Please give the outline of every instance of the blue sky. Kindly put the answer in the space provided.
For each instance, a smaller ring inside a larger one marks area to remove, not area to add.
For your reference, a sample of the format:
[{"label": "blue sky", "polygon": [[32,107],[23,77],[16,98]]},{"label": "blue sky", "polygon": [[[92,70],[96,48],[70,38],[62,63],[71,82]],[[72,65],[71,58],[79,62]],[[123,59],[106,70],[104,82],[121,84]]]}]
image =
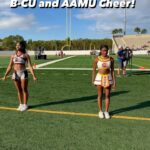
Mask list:
[{"label": "blue sky", "polygon": [[[0,38],[3,38],[9,35],[14,35],[18,34],[23,36],[27,41],[28,39],[39,40],[66,39],[66,22],[65,20],[66,10],[61,8],[57,9],[42,9],[37,7],[33,9],[29,8],[28,9],[20,8],[13,9],[9,8],[10,0],[0,0]],[[121,9],[104,9],[97,7],[93,9],[72,9],[72,30],[71,37],[72,39],[83,38],[91,38],[95,39],[106,38],[111,38],[111,33],[112,29],[117,28],[123,28],[124,10],[120,8]],[[127,10],[128,18],[127,34],[133,34],[133,29],[137,26],[143,28],[147,28],[150,32],[150,10],[149,8],[150,4],[150,0],[137,0],[136,6],[137,7],[133,9],[131,8]]]}]

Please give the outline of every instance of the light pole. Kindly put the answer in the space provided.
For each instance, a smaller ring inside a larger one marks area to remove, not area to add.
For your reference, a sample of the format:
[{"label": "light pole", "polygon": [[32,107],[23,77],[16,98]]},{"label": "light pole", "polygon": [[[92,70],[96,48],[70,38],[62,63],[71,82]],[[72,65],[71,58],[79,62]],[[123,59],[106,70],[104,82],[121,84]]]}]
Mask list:
[{"label": "light pole", "polygon": [[127,23],[127,7],[126,9],[127,0],[125,0],[125,6],[124,19],[124,35],[126,35]]},{"label": "light pole", "polygon": [[[71,31],[72,23],[72,18],[71,9],[66,8],[66,34],[67,44],[69,47],[70,49],[71,45],[71,35],[72,29]],[[69,43],[68,41],[69,38]]]}]

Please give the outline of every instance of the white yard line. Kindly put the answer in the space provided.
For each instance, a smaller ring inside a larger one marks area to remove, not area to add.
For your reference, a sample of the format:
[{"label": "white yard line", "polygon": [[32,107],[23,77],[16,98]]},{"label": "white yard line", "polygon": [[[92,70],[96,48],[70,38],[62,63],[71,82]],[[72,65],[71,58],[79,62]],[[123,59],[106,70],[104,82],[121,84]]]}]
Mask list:
[{"label": "white yard line", "polygon": [[[83,71],[81,70],[86,71],[91,71],[94,69],[90,68],[36,68],[36,70],[74,70]],[[150,71],[150,69],[125,69],[128,71],[132,71],[130,70],[135,71]],[[115,70],[118,70],[118,68],[115,68]]]},{"label": "white yard line", "polygon": [[36,68],[36,70],[89,70],[89,71],[93,69],[91,68]]},{"label": "white yard line", "polygon": [[36,66],[36,68],[40,68],[48,65],[53,64],[57,62],[58,62],[68,59],[75,57],[76,56],[71,56],[64,58],[52,61],[40,64]]},{"label": "white yard line", "polygon": [[143,67],[135,64],[132,64],[132,65],[140,68],[141,67]]}]

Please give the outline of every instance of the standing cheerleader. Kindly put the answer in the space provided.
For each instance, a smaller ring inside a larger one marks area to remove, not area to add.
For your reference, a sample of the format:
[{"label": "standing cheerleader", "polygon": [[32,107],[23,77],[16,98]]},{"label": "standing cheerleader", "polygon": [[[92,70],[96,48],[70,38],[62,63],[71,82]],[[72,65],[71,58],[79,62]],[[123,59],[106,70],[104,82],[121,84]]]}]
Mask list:
[{"label": "standing cheerleader", "polygon": [[[96,87],[97,85],[98,97],[98,101],[99,111],[100,109],[98,116],[100,117],[98,118],[104,119],[102,118],[110,119],[110,116],[108,110],[109,110],[110,100],[110,95],[111,87],[115,88],[116,86],[115,74],[114,69],[114,60],[113,58],[108,56],[108,49],[109,49],[107,45],[102,45],[100,49],[100,56],[99,56],[94,60],[93,67],[92,82]],[[102,111],[102,99],[103,91],[105,91],[105,112]],[[96,70],[98,67],[98,72],[96,76]]]},{"label": "standing cheerleader", "polygon": [[23,41],[16,44],[16,52],[15,54],[11,56],[9,65],[8,66],[5,74],[3,78],[1,79],[6,80],[13,67],[13,72],[12,79],[17,90],[18,94],[19,103],[20,103],[19,107],[16,109],[19,111],[26,111],[28,108],[27,104],[28,100],[28,73],[26,69],[26,64],[28,64],[29,68],[30,71],[33,77],[33,80],[37,80],[36,75],[35,77],[34,71],[32,67],[30,57],[26,52],[26,43]]}]

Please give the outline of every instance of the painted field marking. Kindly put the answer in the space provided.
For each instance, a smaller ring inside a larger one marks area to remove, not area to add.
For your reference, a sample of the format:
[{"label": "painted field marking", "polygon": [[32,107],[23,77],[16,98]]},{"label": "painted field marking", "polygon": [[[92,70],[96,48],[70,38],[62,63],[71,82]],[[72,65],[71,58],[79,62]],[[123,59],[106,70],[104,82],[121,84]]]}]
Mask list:
[{"label": "painted field marking", "polygon": [[141,68],[139,67],[143,67],[142,66],[134,64],[133,65],[133,66]]},{"label": "painted field marking", "polygon": [[[37,68],[34,70],[76,70],[83,71],[81,70],[86,71],[91,71],[94,69],[90,68]],[[128,71],[150,71],[150,69],[141,69],[143,70],[139,69],[125,69]],[[117,69],[119,68],[115,68],[115,71],[119,70]]]},{"label": "painted field marking", "polygon": [[[51,114],[64,115],[78,116],[87,117],[98,117],[98,116],[97,114],[83,113],[71,112],[59,111],[45,110],[33,109],[29,109],[28,112],[43,113]],[[123,116],[114,116],[116,115],[112,116],[112,118],[116,119],[120,119],[133,120],[146,121],[150,121],[150,118],[139,117]],[[6,110],[13,111],[17,111],[16,108],[8,107],[0,107],[0,110]]]},{"label": "painted field marking", "polygon": [[61,61],[75,57],[77,56],[71,56],[64,58],[55,60],[48,62],[37,65],[36,64],[36,68],[44,67],[45,66],[56,63]]}]

